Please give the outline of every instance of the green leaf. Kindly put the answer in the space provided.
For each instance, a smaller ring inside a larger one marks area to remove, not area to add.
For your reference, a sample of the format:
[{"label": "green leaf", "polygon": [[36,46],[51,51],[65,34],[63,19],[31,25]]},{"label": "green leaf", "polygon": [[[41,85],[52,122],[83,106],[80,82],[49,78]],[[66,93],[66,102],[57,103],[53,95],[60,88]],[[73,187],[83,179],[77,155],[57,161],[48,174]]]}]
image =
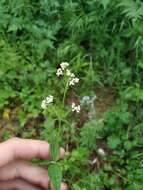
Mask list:
[{"label": "green leaf", "polygon": [[118,6],[121,7],[123,7],[123,11],[122,11],[126,16],[127,17],[131,19],[133,20],[131,21],[135,21],[139,19],[142,19],[143,15],[143,3],[139,1],[128,0],[124,0],[124,1],[119,2]]},{"label": "green leaf", "polygon": [[48,174],[50,178],[52,184],[55,190],[60,190],[62,178],[62,171],[61,166],[57,163],[51,163],[48,168]]},{"label": "green leaf", "polygon": [[50,148],[51,156],[53,161],[57,161],[59,157],[60,149],[59,145],[58,136],[55,134],[53,134],[51,138]]},{"label": "green leaf", "polygon": [[103,5],[104,9],[106,8],[110,1],[111,0],[100,0],[100,3]]},{"label": "green leaf", "polygon": [[107,143],[109,148],[113,149],[117,148],[117,146],[121,143],[120,139],[116,136],[110,136],[109,138],[108,136]]}]

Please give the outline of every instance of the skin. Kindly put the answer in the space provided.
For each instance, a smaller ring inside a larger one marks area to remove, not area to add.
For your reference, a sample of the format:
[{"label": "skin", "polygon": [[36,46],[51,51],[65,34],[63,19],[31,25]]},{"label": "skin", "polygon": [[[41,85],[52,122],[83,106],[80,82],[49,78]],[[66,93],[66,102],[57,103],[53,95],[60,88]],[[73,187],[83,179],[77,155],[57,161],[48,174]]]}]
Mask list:
[{"label": "skin", "polygon": [[[0,144],[0,190],[39,190],[43,189],[44,190],[53,189],[49,187],[49,178],[47,174],[47,170],[43,168],[29,164],[28,161],[32,159],[33,158],[50,159],[49,143],[45,142],[46,141],[35,140],[21,139],[17,138],[13,138]],[[60,158],[63,158],[64,156],[65,151],[61,147],[60,152]],[[67,186],[63,183],[61,185],[61,190],[67,190]]]}]

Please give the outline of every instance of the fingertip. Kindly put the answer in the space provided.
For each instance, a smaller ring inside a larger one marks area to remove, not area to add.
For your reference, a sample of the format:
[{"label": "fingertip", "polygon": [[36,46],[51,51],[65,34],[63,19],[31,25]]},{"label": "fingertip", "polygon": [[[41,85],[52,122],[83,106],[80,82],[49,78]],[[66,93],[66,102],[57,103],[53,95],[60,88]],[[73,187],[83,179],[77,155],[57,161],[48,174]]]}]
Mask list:
[{"label": "fingertip", "polygon": [[62,183],[61,186],[61,190],[67,190],[68,189],[66,184],[64,183]]},{"label": "fingertip", "polygon": [[[63,190],[68,190],[67,186],[64,182],[63,184],[62,182],[61,187],[60,189]],[[50,189],[53,190],[55,190],[51,184],[50,188],[51,187]]]},{"label": "fingertip", "polygon": [[64,158],[65,152],[66,151],[62,148],[60,148],[60,157],[61,159]]}]

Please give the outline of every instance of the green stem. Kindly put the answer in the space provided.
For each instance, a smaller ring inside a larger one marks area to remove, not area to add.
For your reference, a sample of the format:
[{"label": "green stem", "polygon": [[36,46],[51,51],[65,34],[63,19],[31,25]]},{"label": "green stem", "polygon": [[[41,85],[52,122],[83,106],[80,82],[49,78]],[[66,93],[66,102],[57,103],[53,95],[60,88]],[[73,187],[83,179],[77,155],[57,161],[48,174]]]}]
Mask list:
[{"label": "green stem", "polygon": [[66,85],[64,90],[63,99],[62,104],[63,102],[63,109],[64,107],[64,106],[66,95],[68,88],[69,84],[69,80],[67,80]]}]

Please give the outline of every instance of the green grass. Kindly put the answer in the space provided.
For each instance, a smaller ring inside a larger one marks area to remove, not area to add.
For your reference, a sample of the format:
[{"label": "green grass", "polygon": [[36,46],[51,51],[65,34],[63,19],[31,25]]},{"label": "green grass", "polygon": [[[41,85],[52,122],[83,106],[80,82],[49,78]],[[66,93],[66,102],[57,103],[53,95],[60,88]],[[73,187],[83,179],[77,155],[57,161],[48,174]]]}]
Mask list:
[{"label": "green grass", "polygon": [[[52,0],[17,0],[2,0],[0,3],[0,110],[1,116],[0,131],[1,141],[15,135],[24,138],[31,138],[49,140],[50,137],[49,128],[54,125],[52,121],[45,120],[40,106],[43,98],[55,92],[57,97],[63,97],[63,86],[56,78],[56,70],[62,61],[68,61],[72,70],[80,79],[80,83],[74,90],[70,91],[66,98],[67,103],[73,100],[81,101],[84,96],[89,96],[91,101],[86,104],[82,104],[82,111],[79,117],[68,117],[62,125],[62,140],[61,144],[67,151],[67,156],[63,162],[64,168],[64,181],[69,184],[69,189],[74,190],[104,190],[108,189],[115,190],[141,190],[143,186],[143,155],[142,151],[143,145],[143,49],[143,21],[143,4],[140,0],[136,1],[130,0]],[[105,156],[100,155],[98,148],[104,149]],[[43,165],[47,165],[40,160],[38,164]],[[98,160],[93,164],[94,159]]]}]

